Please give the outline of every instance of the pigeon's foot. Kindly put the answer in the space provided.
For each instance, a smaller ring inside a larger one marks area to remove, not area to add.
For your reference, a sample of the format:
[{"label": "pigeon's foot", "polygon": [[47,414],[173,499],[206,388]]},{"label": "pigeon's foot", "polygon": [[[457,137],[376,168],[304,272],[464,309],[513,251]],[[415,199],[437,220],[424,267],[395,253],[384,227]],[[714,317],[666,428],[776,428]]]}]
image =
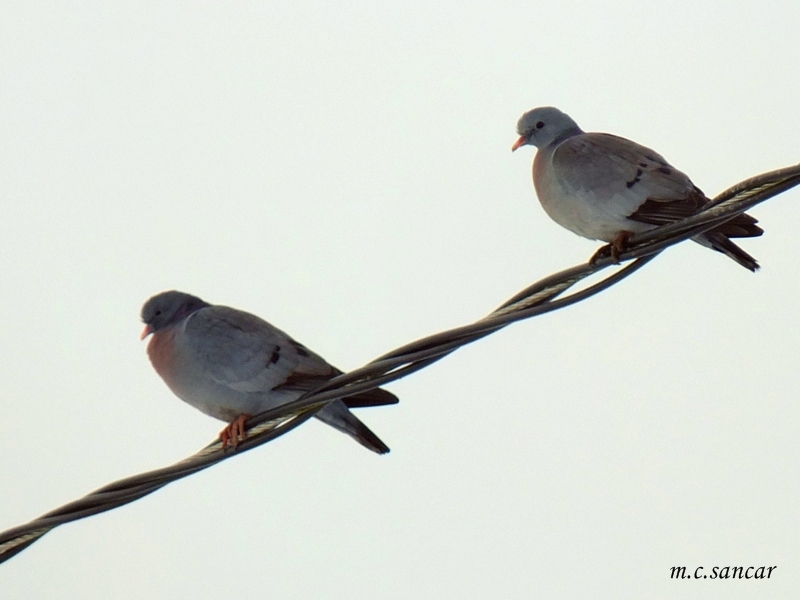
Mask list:
[{"label": "pigeon's foot", "polygon": [[238,445],[240,441],[242,441],[248,436],[244,425],[246,421],[252,415],[242,414],[222,430],[219,435],[223,450],[230,444],[234,450]]},{"label": "pigeon's foot", "polygon": [[621,231],[614,239],[612,242],[601,247],[590,259],[590,264],[594,265],[597,261],[610,253],[610,255],[614,264],[620,264],[620,255],[624,252],[627,241],[633,234],[633,232],[627,231]]}]

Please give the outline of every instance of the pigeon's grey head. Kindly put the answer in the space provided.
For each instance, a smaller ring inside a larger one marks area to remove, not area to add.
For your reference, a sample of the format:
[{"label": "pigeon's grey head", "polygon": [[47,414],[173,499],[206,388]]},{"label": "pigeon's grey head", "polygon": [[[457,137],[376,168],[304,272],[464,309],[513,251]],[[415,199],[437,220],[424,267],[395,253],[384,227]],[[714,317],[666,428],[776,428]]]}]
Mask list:
[{"label": "pigeon's grey head", "polygon": [[141,317],[146,326],[142,334],[142,339],[161,329],[175,324],[200,309],[211,305],[198,297],[178,291],[166,291],[152,297],[142,306]]},{"label": "pigeon's grey head", "polygon": [[578,134],[583,133],[579,126],[566,114],[553,107],[539,107],[524,113],[517,123],[517,133],[521,136],[512,147],[512,151],[524,145],[531,145],[541,148],[550,144]]}]

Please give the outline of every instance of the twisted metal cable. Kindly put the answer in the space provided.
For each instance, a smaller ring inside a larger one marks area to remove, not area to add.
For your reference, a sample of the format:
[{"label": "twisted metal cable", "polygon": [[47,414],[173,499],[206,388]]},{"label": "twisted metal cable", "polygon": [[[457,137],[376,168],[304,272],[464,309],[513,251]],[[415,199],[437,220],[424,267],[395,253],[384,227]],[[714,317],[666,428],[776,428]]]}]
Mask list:
[{"label": "twisted metal cable", "polygon": [[586,299],[630,276],[666,248],[711,229],[762,202],[800,184],[800,164],[750,178],[724,191],[700,212],[686,219],[629,237],[626,251],[620,255],[620,261],[634,261],[592,285],[562,297],[574,285],[614,264],[610,255],[557,273],[535,283],[508,300],[487,316],[473,323],[423,338],[388,353],[360,368],[338,376],[294,401],[252,417],[246,423],[248,436],[234,452],[223,450],[218,439],[195,454],[173,465],[117,481],[25,524],[0,533],[0,564],[19,553],[57,526],[118,507],[148,495],[168,484],[268,442],[290,431],[310,418],[328,402],[375,388],[413,373],[443,358],[457,349],[491,334],[512,323],[556,310]]}]

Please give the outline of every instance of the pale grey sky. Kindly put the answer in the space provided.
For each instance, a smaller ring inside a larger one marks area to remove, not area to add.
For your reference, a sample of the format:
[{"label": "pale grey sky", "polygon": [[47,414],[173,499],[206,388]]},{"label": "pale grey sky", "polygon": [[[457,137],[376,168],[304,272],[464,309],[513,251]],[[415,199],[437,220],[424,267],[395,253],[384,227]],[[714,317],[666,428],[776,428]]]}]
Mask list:
[{"label": "pale grey sky", "polygon": [[[749,176],[798,162],[800,79],[797,2],[440,3],[294,2],[265,3],[155,2],[4,2],[0,8],[0,321],[0,399],[0,530],[17,525],[118,478],[175,462],[211,441],[223,425],[177,400],[152,370],[139,337],[139,307],[152,294],[172,287],[261,315],[345,370],[414,339],[479,318],[532,281],[587,259],[597,247],[550,222],[536,200],[530,180],[531,147],[511,154],[516,119],[529,107],[552,104],[569,113],[584,129],[617,133],[654,148],[711,195]],[[762,262],[755,276],[728,259],[689,242],[670,250],[626,282],[581,305],[510,327],[389,388],[402,398],[398,406],[360,411],[359,416],[393,449],[387,457],[376,456],[319,422],[118,510],[60,528],[0,567],[0,596],[11,598],[215,598],[232,594],[276,598],[783,598],[800,588],[800,444],[797,234],[800,194],[796,189],[753,210],[767,234],[741,244]],[[778,565],[769,581],[669,581],[674,566]]]}]

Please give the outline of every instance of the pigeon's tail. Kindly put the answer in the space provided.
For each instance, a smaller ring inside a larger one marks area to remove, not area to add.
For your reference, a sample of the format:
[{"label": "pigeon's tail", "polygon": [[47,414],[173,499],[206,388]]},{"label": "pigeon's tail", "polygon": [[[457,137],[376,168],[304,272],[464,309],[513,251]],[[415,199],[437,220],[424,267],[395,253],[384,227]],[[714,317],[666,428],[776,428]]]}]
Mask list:
[{"label": "pigeon's tail", "polygon": [[760,268],[756,259],[747,253],[728,238],[756,237],[763,234],[763,229],[757,226],[757,219],[747,214],[743,213],[724,223],[712,230],[701,235],[698,241],[728,256],[744,267],[754,272]]},{"label": "pigeon's tail", "polygon": [[701,235],[702,243],[728,256],[744,267],[754,272],[760,268],[757,260],[731,241],[728,236],[718,230],[714,230]]},{"label": "pigeon's tail", "polygon": [[353,414],[349,410],[342,400],[336,400],[317,413],[316,417],[324,422],[340,431],[349,435],[363,446],[379,454],[384,454],[390,451],[389,447],[383,442],[362,422]]}]

